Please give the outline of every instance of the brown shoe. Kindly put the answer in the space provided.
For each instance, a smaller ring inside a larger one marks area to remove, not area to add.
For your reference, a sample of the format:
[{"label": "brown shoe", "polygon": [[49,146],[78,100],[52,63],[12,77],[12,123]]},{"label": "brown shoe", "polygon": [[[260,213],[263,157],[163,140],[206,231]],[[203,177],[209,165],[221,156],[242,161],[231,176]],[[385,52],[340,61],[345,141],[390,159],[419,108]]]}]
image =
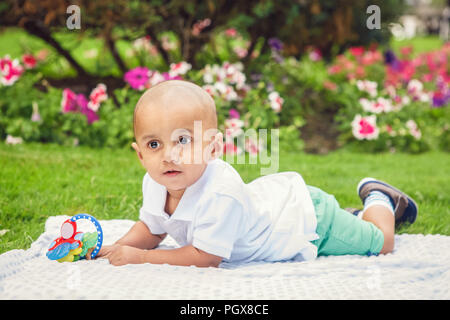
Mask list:
[{"label": "brown shoe", "polygon": [[418,207],[414,200],[406,194],[390,185],[385,182],[372,178],[363,178],[359,183],[357,188],[357,192],[363,203],[370,192],[376,190],[382,192],[388,196],[393,204],[396,224],[397,225],[407,222],[412,224],[416,220],[418,212]]}]

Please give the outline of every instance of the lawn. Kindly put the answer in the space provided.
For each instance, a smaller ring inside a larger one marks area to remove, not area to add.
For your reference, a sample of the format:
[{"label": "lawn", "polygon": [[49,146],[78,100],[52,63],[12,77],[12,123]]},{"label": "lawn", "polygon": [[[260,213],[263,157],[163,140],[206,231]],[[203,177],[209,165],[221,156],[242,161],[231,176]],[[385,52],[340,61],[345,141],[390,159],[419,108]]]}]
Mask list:
[{"label": "lawn", "polygon": [[[14,249],[26,249],[44,230],[45,221],[49,216],[60,215],[72,215],[82,212],[90,213],[100,219],[137,219],[140,205],[142,200],[141,187],[142,178],[145,172],[132,150],[91,149],[84,147],[64,147],[55,145],[27,144],[11,146],[0,143],[0,231],[0,253]],[[297,154],[280,152],[279,171],[296,171],[301,173],[307,184],[316,186],[334,195],[343,207],[361,205],[355,189],[359,180],[366,176],[372,176],[394,184],[416,199],[420,209],[419,216],[415,224],[403,227],[397,232],[406,233],[439,234],[450,235],[450,191],[448,182],[450,177],[450,154],[436,152],[417,155],[401,154],[365,154],[351,153],[341,150],[325,155]],[[244,181],[248,182],[260,176],[259,165],[233,165],[240,173]]]}]

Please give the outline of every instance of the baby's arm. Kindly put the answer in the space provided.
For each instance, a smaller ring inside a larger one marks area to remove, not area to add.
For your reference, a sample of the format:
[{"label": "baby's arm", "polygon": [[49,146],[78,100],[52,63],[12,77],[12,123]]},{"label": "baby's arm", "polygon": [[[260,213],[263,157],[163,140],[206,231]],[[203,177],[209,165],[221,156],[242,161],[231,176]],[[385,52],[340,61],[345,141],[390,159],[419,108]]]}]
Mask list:
[{"label": "baby's arm", "polygon": [[145,223],[139,220],[132,227],[122,238],[118,240],[115,244],[129,246],[141,249],[152,249],[158,246],[162,240],[166,237],[167,234],[152,234],[149,229]]},{"label": "baby's arm", "polygon": [[156,264],[161,264],[168,263],[166,264],[186,266],[194,265],[198,267],[218,267],[221,261],[222,261],[222,257],[211,254],[199,249],[198,249],[191,245],[187,245],[181,248],[166,250],[162,249],[148,250],[144,252],[142,258],[144,262],[148,262]]},{"label": "baby's arm", "polygon": [[[112,245],[102,246],[97,256],[97,258],[105,257],[111,253],[116,247],[121,246],[128,246],[140,249],[152,249],[158,246],[161,241],[165,238],[167,234],[159,234],[161,235],[152,234],[146,225],[146,224],[139,220],[136,222],[126,234]],[[88,259],[90,259],[90,252],[87,256]]]},{"label": "baby's arm", "polygon": [[112,265],[119,266],[127,264],[138,264],[142,263],[163,264],[167,264],[185,266],[189,266],[194,265],[198,267],[218,267],[222,259],[221,257],[213,255],[189,245],[175,249],[161,249],[147,250],[129,246],[115,244],[104,251],[103,258],[107,258]]}]

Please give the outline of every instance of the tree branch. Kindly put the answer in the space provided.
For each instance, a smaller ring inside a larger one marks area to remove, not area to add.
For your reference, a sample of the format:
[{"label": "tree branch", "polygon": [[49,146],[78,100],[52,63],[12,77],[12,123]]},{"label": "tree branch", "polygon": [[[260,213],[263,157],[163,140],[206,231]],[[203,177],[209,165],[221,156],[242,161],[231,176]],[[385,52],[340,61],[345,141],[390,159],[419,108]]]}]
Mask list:
[{"label": "tree branch", "polygon": [[113,39],[110,31],[108,31],[105,35],[105,40],[108,47],[114,59],[120,70],[124,73],[128,70],[118,51],[115,45],[115,41]]},{"label": "tree branch", "polygon": [[151,37],[151,40],[155,45],[158,51],[161,55],[166,64],[169,66],[171,62],[170,59],[170,58],[167,52],[163,47],[161,43],[154,32],[153,31],[151,27],[147,27],[149,28],[146,28],[146,34]]},{"label": "tree branch", "polygon": [[27,32],[32,35],[36,36],[40,38],[53,47],[59,54],[63,56],[76,71],[79,76],[88,76],[86,77],[92,76],[87,72],[86,72],[82,66],[71,56],[70,52],[65,49],[57,42],[55,38],[53,38],[48,28],[45,27],[41,21],[29,20],[24,23],[24,27]]}]

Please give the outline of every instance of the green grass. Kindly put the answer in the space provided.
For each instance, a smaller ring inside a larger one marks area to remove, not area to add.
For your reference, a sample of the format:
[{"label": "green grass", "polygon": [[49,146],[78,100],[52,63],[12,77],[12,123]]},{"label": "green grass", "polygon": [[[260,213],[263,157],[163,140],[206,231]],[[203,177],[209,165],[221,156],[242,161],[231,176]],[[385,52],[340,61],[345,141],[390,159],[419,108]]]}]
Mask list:
[{"label": "green grass", "polygon": [[413,56],[415,56],[422,53],[431,51],[436,50],[442,47],[445,42],[437,36],[419,36],[411,39],[400,40],[396,40],[392,38],[390,43],[393,50],[396,54],[400,54],[400,48],[412,46],[413,50]]},{"label": "green grass", "polygon": [[[45,221],[49,216],[60,215],[71,215],[81,212],[87,212],[101,219],[137,219],[142,199],[141,188],[142,178],[145,172],[131,150],[92,149],[84,147],[71,148],[54,145],[28,144],[12,146],[0,144],[0,230],[10,230],[0,237],[0,253],[14,249],[26,249],[44,230]],[[428,153],[419,155],[397,154],[358,154],[339,151],[325,156],[305,154],[280,153],[279,171],[296,171],[301,173],[307,184],[316,186],[335,196],[342,207],[353,206],[361,206],[355,190],[358,182],[362,177],[371,176],[387,181],[397,186],[416,199],[420,208],[420,214],[415,224],[401,228],[397,232],[450,235],[450,192],[448,183],[450,176],[450,154],[440,153]],[[248,182],[260,176],[260,168],[256,165],[237,165],[233,165],[240,173],[244,181]]]},{"label": "green grass", "polygon": [[[35,54],[44,49],[48,50],[49,54],[43,66],[40,67],[40,71],[45,75],[53,78],[70,77],[75,76],[76,73],[65,59],[57,54],[55,50],[42,40],[34,36],[30,35],[25,31],[19,28],[7,28],[0,31],[0,58],[8,54],[13,58],[20,58],[23,53],[31,53]],[[112,75],[116,76],[120,75],[120,71],[113,59],[110,53],[104,45],[103,41],[98,37],[83,35],[79,32],[75,31],[65,31],[52,34],[65,49],[69,51],[77,62],[86,70],[94,74],[105,75]],[[134,57],[127,56],[127,52],[132,46],[130,42],[122,41],[118,41],[117,45],[120,55],[130,68],[138,65],[138,60]],[[89,51],[95,50],[98,56],[89,56]]]}]

